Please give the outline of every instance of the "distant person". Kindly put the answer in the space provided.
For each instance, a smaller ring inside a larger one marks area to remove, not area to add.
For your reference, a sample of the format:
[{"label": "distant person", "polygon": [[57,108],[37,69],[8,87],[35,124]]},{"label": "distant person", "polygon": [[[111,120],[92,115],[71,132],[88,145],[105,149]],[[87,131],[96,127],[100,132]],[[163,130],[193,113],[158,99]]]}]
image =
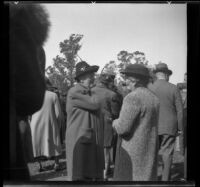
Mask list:
[{"label": "distant person", "polygon": [[179,89],[182,97],[183,107],[183,134],[180,135],[180,150],[181,152],[184,156],[184,178],[181,180],[187,180],[187,140],[186,142],[187,136],[187,73],[185,73],[184,76],[184,82],[182,83],[178,83],[177,86]]},{"label": "distant person", "polygon": [[[15,4],[12,2],[9,3],[9,73],[9,134],[9,149],[8,147],[9,162],[2,162],[5,164],[3,174],[5,180],[26,180],[30,179],[28,168],[24,152],[24,133],[27,129],[25,124],[19,126],[21,119],[27,118],[27,116],[32,114],[41,108],[43,102],[45,90],[44,69],[45,65],[44,50],[42,47],[47,38],[50,23],[48,19],[48,15],[42,6],[30,4],[29,5],[21,3]],[[7,148],[5,148],[3,153],[7,153]]]},{"label": "distant person", "polygon": [[68,91],[66,108],[67,114],[66,146],[67,172],[67,177],[69,181],[86,181],[103,180],[104,160],[104,151],[103,146],[104,136],[104,130],[103,121],[101,116],[100,103],[95,95],[92,94],[90,88],[94,81],[94,73],[98,71],[99,66],[90,66],[86,61],[82,61],[76,64],[76,74],[75,78],[78,83]]},{"label": "distant person", "polygon": [[[30,123],[32,135],[33,149],[34,157],[36,158],[44,156],[48,158],[54,157],[55,159],[54,170],[59,170],[59,162],[58,155],[59,157],[62,153],[61,143],[60,138],[60,131],[61,125],[63,122],[63,117],[59,101],[57,94],[48,90],[51,90],[51,85],[50,81],[46,78],[46,85],[47,89],[45,93],[45,96],[42,108],[38,111],[32,115],[31,124]],[[38,158],[39,164],[39,171],[44,171],[44,169],[39,159]]]},{"label": "distant person", "polygon": [[120,113],[119,118],[113,121],[113,127],[121,139],[121,143],[117,146],[116,158],[114,172],[114,181],[156,181],[157,179],[158,136],[157,134],[158,126],[159,104],[158,98],[148,89],[146,88],[149,81],[149,73],[148,69],[144,66],[140,64],[131,64],[126,67],[121,73],[125,74],[126,84],[128,89],[132,91],[124,98],[122,108]]},{"label": "distant person", "polygon": [[107,180],[111,171],[111,151],[113,147],[114,134],[112,126],[112,121],[118,117],[120,111],[116,109],[118,109],[118,104],[117,106],[118,99],[117,94],[109,89],[109,82],[112,82],[112,75],[111,75],[107,73],[104,73],[100,75],[99,80],[95,87],[92,88],[92,94],[96,96],[100,102],[101,106],[101,111],[103,115],[104,123],[104,148],[105,164],[104,179]]},{"label": "distant person", "polygon": [[[115,109],[117,113],[118,113],[117,118],[119,117],[119,112],[120,112],[123,101],[123,97],[118,88],[115,84],[115,75],[112,75],[111,78],[110,82],[109,80],[108,88],[114,92],[116,92],[114,93],[118,96],[117,97],[114,109]],[[118,137],[117,133],[114,130],[113,134],[113,138],[112,145],[113,143],[112,150],[112,163],[115,164],[116,149],[117,145]]]},{"label": "distant person", "polygon": [[66,130],[66,122],[67,118],[66,107],[66,94],[61,94],[60,96],[60,100],[61,108],[63,113],[64,121],[61,127],[61,143],[64,144],[65,144],[65,140]]},{"label": "distant person", "polygon": [[183,107],[180,93],[177,87],[174,85],[168,82],[169,78],[172,73],[172,71],[168,69],[168,68],[167,64],[163,63],[158,63],[155,68],[154,72],[157,78],[157,79],[154,83],[150,88],[155,94],[159,99],[160,103],[159,124],[158,128],[159,140],[159,145],[160,153],[162,157],[163,163],[162,177],[162,181],[169,181],[170,179],[171,164],[172,164],[173,155],[175,144],[176,136],[181,133],[183,132]]}]

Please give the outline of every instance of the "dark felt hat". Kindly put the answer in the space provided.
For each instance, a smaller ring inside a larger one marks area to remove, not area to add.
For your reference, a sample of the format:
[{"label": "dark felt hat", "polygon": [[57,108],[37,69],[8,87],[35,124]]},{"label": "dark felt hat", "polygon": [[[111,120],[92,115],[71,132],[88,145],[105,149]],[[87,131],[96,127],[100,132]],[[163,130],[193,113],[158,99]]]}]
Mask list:
[{"label": "dark felt hat", "polygon": [[81,76],[89,73],[96,72],[97,72],[99,68],[100,67],[95,65],[91,66],[87,63],[84,61],[80,61],[82,62],[77,63],[76,68],[76,72],[75,79],[76,79]]},{"label": "dark felt hat", "polygon": [[158,65],[157,63],[155,70],[153,70],[154,73],[161,72],[167,73],[169,75],[173,74],[172,73],[172,71],[168,69],[168,68],[167,64],[163,63],[159,63]]},{"label": "dark felt hat", "polygon": [[141,64],[132,64],[128,65],[125,69],[120,72],[120,73],[131,76],[141,77],[146,78],[150,78],[150,76],[148,68]]}]

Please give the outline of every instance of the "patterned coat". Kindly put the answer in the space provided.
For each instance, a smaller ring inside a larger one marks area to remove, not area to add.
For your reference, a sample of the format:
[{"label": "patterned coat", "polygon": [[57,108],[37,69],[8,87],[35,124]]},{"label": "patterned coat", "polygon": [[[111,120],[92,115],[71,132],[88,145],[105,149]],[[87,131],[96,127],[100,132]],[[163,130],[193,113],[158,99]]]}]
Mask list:
[{"label": "patterned coat", "polygon": [[151,91],[146,88],[140,87],[128,94],[124,99],[122,107],[119,118],[113,122],[113,126],[116,130],[120,137],[118,144],[116,155],[116,160],[114,174],[114,180],[119,181],[142,181],[157,180],[157,166],[158,144],[158,136],[157,131],[159,108],[159,100]]},{"label": "patterned coat", "polygon": [[81,179],[85,177],[92,178],[102,178],[103,176],[104,163],[103,140],[103,122],[101,121],[100,110],[100,105],[96,98],[89,95],[89,90],[78,83],[72,88],[68,92],[66,109],[67,113],[67,119],[66,142],[66,150],[67,166],[67,170],[68,180],[74,180]]},{"label": "patterned coat", "polygon": [[104,147],[108,147],[112,146],[113,140],[113,134],[112,121],[118,117],[120,111],[119,110],[117,99],[117,94],[107,88],[103,84],[99,84],[92,89],[92,94],[94,94],[99,100],[101,104],[101,110],[103,114],[104,122]]}]

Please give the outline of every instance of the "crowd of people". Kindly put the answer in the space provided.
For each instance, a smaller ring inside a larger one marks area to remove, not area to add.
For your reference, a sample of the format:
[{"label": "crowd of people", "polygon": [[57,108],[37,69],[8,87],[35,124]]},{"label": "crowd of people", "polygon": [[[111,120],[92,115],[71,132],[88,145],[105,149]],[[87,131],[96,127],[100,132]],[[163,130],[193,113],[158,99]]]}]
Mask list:
[{"label": "crowd of people", "polygon": [[44,171],[39,157],[55,158],[54,171],[59,170],[59,161],[58,156],[62,154],[62,145],[65,144],[67,177],[68,181],[103,181],[108,180],[111,169],[114,165],[113,181],[158,181],[158,155],[162,156],[163,167],[161,181],[169,181],[176,137],[180,135],[182,151],[185,159],[184,177],[186,180],[186,159],[187,155],[186,136],[187,108],[187,77],[184,83],[175,85],[168,81],[172,72],[165,63],[159,63],[153,71],[155,80],[152,76],[148,68],[141,64],[130,64],[121,72],[124,76],[125,80],[124,86],[127,90],[122,93],[115,84],[115,75],[107,72],[103,72],[94,86],[95,74],[100,66],[90,65],[86,61],[77,62],[76,67],[75,86],[69,89],[66,100],[66,104],[64,107],[58,94],[49,79],[45,77],[45,52],[43,48],[43,44],[48,35],[49,22],[48,15],[42,7],[37,5],[10,5],[10,12],[10,98],[10,125],[9,131],[10,153],[9,162],[5,167],[4,178],[8,180],[30,179],[27,163],[37,159],[39,163],[39,171]]}]

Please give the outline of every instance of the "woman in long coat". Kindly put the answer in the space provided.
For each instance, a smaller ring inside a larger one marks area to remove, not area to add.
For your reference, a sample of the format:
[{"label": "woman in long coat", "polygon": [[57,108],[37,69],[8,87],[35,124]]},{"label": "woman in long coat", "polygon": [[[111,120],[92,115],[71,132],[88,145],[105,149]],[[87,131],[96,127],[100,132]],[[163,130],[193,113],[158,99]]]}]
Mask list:
[{"label": "woman in long coat", "polygon": [[94,78],[94,72],[98,71],[98,66],[89,66],[86,62],[82,61],[76,65],[76,79],[78,82],[74,87],[69,90],[67,98],[67,119],[66,142],[66,148],[67,170],[68,180],[99,180],[103,179],[104,160],[103,143],[103,123],[101,123],[100,110],[100,105],[98,101],[92,96],[90,96],[90,92],[89,88]]},{"label": "woman in long coat", "polygon": [[[51,91],[49,91],[51,89],[51,85],[48,79],[46,79],[47,85],[47,90],[46,89],[43,105],[41,109],[32,115],[31,124],[30,123],[31,128],[32,136],[33,149],[34,157],[39,157],[44,156],[49,158],[51,157],[55,157],[55,164],[54,169],[56,170],[59,168],[57,156],[61,155],[62,151],[60,137],[60,128],[63,121],[63,117],[59,101],[57,94]],[[42,170],[42,167],[40,161],[40,170]]]},{"label": "woman in long coat", "polygon": [[158,139],[157,130],[158,122],[159,102],[157,98],[151,91],[146,88],[148,82],[149,74],[148,69],[142,65],[138,64],[131,64],[125,69],[124,73],[126,77],[126,85],[133,91],[127,95],[124,99],[122,107],[119,118],[113,122],[113,126],[117,133],[119,134],[120,138],[117,149],[115,166],[114,173],[114,180],[121,181],[152,181],[157,180],[157,166],[158,144]]}]

